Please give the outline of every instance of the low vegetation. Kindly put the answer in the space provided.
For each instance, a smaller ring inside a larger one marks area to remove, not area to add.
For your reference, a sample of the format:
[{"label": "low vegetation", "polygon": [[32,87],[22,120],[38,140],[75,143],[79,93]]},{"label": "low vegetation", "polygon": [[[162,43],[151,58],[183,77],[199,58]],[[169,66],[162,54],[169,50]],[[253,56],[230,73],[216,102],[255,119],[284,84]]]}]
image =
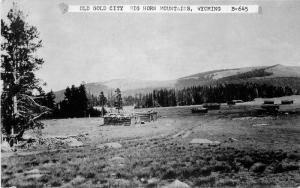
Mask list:
[{"label": "low vegetation", "polygon": [[[112,132],[119,127],[107,127],[108,133],[115,134],[116,138],[112,137],[95,137],[98,128],[94,128],[95,135],[89,135],[90,142],[86,142],[85,146],[79,147],[65,147],[49,150],[40,150],[30,153],[24,153],[2,158],[2,185],[7,186],[30,187],[30,186],[99,187],[159,187],[168,184],[176,179],[186,183],[192,187],[231,187],[240,186],[245,187],[262,186],[271,187],[275,186],[290,187],[299,185],[299,173],[300,151],[295,144],[300,142],[298,136],[300,132],[298,115],[284,115],[261,117],[252,116],[243,110],[242,116],[236,113],[223,115],[211,114],[207,116],[187,116],[188,110],[183,112],[181,108],[159,109],[167,116],[154,124],[144,125],[145,128],[159,126],[168,128],[164,135],[156,134],[137,138],[133,135],[125,138],[117,138],[118,134]],[[190,143],[193,138],[203,138],[220,141],[221,145],[210,146]],[[103,140],[118,142],[122,145],[117,148],[97,147]],[[140,127],[123,127],[121,132],[125,133],[127,129],[139,131]],[[183,116],[175,115],[176,111],[180,111]],[[263,123],[263,127],[258,127],[254,125]]]}]

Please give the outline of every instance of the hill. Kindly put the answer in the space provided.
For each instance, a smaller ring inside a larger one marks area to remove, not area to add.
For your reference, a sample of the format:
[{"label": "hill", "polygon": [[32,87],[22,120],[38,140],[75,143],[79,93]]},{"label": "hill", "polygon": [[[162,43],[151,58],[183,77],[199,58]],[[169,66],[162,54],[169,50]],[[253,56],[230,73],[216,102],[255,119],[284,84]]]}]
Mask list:
[{"label": "hill", "polygon": [[[300,91],[300,66],[286,66],[278,64],[271,66],[250,67],[231,69],[226,69],[209,71],[191,75],[174,80],[160,81],[149,80],[127,79],[116,79],[102,82],[88,83],[85,85],[88,93],[97,97],[102,90],[106,95],[112,92],[117,88],[121,89],[123,96],[133,96],[140,93],[143,94],[151,92],[153,89],[168,88],[173,88],[180,89],[193,86],[206,85],[210,85],[226,83],[237,83],[250,82],[260,84],[265,84],[279,86],[288,86],[299,91]],[[56,98],[56,102],[60,101],[64,99],[64,89],[59,91],[55,92]]]},{"label": "hill", "polygon": [[[116,88],[120,88],[123,96],[127,96],[134,95],[139,93],[143,94],[148,93],[153,91],[153,89],[166,88],[173,88],[175,84],[175,80],[165,81],[151,81],[147,80],[127,79],[113,79],[115,80],[103,81],[105,82],[86,83],[85,85],[88,95],[92,95],[97,96],[99,95],[101,91],[106,95],[110,95],[109,94],[114,92]],[[60,90],[55,92],[56,97],[55,100],[57,102],[62,101],[64,98],[64,94],[65,90]]]},{"label": "hill", "polygon": [[211,85],[223,83],[233,83],[250,82],[260,84],[270,84],[280,86],[285,86],[289,85],[289,86],[294,88],[300,90],[300,67],[294,66],[285,66],[278,64],[279,65],[268,66],[254,67],[250,67],[234,69],[227,69],[210,71],[192,75],[181,78],[178,79],[175,85],[176,88],[181,88],[194,86],[199,85]]},{"label": "hill", "polygon": [[[85,83],[86,90],[89,96],[90,95],[98,96],[102,90],[104,93],[108,93],[111,89],[108,87],[99,83],[87,83],[86,85]],[[65,89],[54,92],[55,96],[56,96],[55,101],[55,102],[59,102],[63,100],[65,96],[64,94],[65,90],[63,90]]]}]

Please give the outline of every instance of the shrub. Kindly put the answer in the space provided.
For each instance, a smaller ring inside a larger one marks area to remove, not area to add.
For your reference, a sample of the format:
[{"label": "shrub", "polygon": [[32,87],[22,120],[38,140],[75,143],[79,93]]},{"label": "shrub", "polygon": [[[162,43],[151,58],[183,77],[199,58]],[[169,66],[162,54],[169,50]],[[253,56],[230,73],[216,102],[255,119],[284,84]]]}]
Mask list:
[{"label": "shrub", "polygon": [[214,167],[214,171],[224,172],[222,173],[226,172],[230,172],[231,170],[231,168],[227,163],[223,162],[218,162]]},{"label": "shrub", "polygon": [[246,156],[239,160],[243,165],[245,168],[249,168],[254,164],[254,160],[248,155],[246,155]]}]

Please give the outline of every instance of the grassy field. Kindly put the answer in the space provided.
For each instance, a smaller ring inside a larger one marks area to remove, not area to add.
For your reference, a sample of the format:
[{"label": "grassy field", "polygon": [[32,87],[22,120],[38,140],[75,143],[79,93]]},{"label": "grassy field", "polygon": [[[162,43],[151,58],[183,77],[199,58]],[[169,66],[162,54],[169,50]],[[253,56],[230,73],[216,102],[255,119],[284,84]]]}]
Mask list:
[{"label": "grassy field", "polygon": [[[2,176],[1,180],[2,186],[33,187],[150,187],[161,187],[177,179],[193,187],[296,187],[300,185],[300,116],[298,112],[288,113],[282,113],[276,116],[256,116],[254,110],[261,102],[255,102],[229,107],[223,104],[221,110],[210,112],[206,115],[191,114],[190,107],[176,107],[155,109],[161,116],[158,121],[129,127],[99,126],[103,123],[101,118],[87,118],[52,120],[45,121],[46,127],[43,131],[44,137],[49,137],[82,134],[86,134],[87,138],[83,141],[85,146],[77,147],[62,147],[49,149],[41,148],[29,151],[19,151],[13,154],[2,155]],[[196,138],[207,139],[220,142],[220,145],[193,144],[189,142]],[[121,144],[122,148],[111,148],[99,147],[102,143],[117,142]],[[284,106],[285,110],[297,111],[299,106],[297,100],[294,105]]]}]

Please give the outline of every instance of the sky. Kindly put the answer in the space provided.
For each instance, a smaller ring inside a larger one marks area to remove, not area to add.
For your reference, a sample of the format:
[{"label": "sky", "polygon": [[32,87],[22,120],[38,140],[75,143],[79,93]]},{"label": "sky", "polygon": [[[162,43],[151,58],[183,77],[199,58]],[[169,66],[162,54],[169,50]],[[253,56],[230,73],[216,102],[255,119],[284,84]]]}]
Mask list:
[{"label": "sky", "polygon": [[[40,37],[43,41],[43,47],[36,53],[46,61],[37,73],[38,77],[47,82],[46,91],[63,89],[73,84],[77,85],[83,82],[91,82],[106,81],[112,79],[124,78],[148,80],[170,80],[201,72],[219,69],[273,65],[278,64],[300,66],[300,1],[292,0],[226,1],[226,4],[259,4],[262,8],[262,14],[246,15],[236,15],[170,14],[106,14],[62,13],[58,6],[61,2],[68,4],[91,4],[95,5],[108,4],[120,4],[115,0],[90,1],[78,0],[19,0],[18,4],[21,10],[28,14],[27,21],[32,25],[36,26],[40,33]],[[170,1],[162,0],[122,0],[121,4],[225,4],[225,1],[174,0]],[[2,7],[1,16],[4,17],[12,4],[12,0],[1,0]]]}]

